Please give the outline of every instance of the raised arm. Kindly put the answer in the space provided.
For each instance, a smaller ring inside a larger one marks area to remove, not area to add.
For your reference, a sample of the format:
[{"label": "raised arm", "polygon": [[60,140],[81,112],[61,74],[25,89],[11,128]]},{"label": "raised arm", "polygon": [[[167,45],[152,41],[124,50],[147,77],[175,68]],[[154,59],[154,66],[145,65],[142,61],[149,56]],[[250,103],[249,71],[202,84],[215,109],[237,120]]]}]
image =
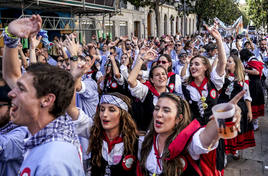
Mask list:
[{"label": "raised arm", "polygon": [[151,61],[155,59],[157,55],[157,52],[151,48],[147,51],[146,51],[143,49],[141,49],[139,54],[138,57],[137,61],[133,69],[130,73],[128,79],[128,84],[129,84],[131,88],[133,88],[137,86],[137,77],[140,71],[141,67],[144,62]]},{"label": "raised arm", "polygon": [[37,62],[36,53],[35,51],[39,44],[41,40],[42,36],[38,36],[38,38],[36,35],[32,35],[29,37],[30,45],[30,63],[35,63]]},{"label": "raised arm", "polygon": [[143,64],[145,60],[140,56],[142,55],[139,55],[136,63],[134,67],[131,71],[128,78],[128,84],[129,84],[131,88],[133,88],[137,86],[137,77],[141,69],[142,65]]},{"label": "raised arm", "polygon": [[109,56],[112,64],[112,67],[114,75],[116,78],[120,78],[121,76],[120,72],[119,71],[118,67],[115,60],[115,56],[113,55],[111,55]]},{"label": "raised arm", "polygon": [[249,41],[250,45],[252,51],[254,51],[255,48],[253,43],[251,39],[249,37],[247,32],[246,35],[246,39]]},{"label": "raised arm", "polygon": [[91,68],[95,61],[94,59],[84,62],[85,61],[71,61],[71,73],[75,81],[75,89],[72,101],[71,102],[71,103],[67,109],[67,112],[69,115],[73,120],[77,120],[79,116],[79,110],[76,106],[76,101],[75,103],[76,96],[76,92],[81,90],[82,85],[81,84],[81,79],[82,75],[83,75]]},{"label": "raised arm", "polygon": [[4,37],[5,39],[5,44],[3,60],[3,76],[6,81],[11,88],[14,88],[15,84],[16,84],[17,80],[21,75],[20,65],[18,57],[18,50],[16,45],[10,45],[10,38],[14,38],[16,37],[21,38],[19,37],[27,38],[31,35],[36,34],[38,33],[41,27],[42,21],[41,17],[38,15],[32,15],[32,17],[28,18],[23,18],[12,21],[8,26],[7,32],[6,33]]},{"label": "raised arm", "polygon": [[25,56],[23,52],[22,45],[23,44],[19,44],[18,47],[19,54],[21,58],[22,64],[22,66],[26,69],[28,66],[28,64]]},{"label": "raised arm", "polygon": [[210,34],[216,39],[216,43],[218,48],[218,61],[216,69],[216,71],[219,76],[223,76],[225,72],[225,69],[227,61],[225,50],[223,45],[222,38],[220,34],[216,28],[215,26],[210,29],[209,27],[205,25],[205,26]]}]

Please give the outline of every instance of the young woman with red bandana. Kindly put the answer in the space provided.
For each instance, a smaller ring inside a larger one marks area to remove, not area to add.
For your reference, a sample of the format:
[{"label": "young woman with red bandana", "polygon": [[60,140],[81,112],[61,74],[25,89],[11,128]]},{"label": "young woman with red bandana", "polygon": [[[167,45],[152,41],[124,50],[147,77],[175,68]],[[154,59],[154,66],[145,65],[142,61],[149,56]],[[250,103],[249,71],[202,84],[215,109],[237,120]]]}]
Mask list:
[{"label": "young woman with red bandana", "polygon": [[[189,103],[192,115],[193,118],[198,120],[201,125],[205,125],[209,122],[209,118],[212,113],[211,108],[217,104],[218,98],[218,92],[222,87],[224,83],[225,75],[225,68],[227,60],[221,36],[215,26],[211,29],[207,27],[208,32],[216,39],[216,43],[218,48],[218,61],[217,66],[212,69],[209,61],[206,57],[202,56],[196,56],[192,58],[191,57],[189,71],[190,69],[190,74],[187,85],[182,85],[183,94],[185,98]],[[217,155],[211,157],[217,158],[217,167],[219,171],[223,171],[224,165],[224,145],[222,139],[218,148],[217,149]]]},{"label": "young woman with red bandana", "polygon": [[167,70],[168,74],[168,79],[167,86],[169,87],[170,91],[171,92],[175,92],[179,94],[182,94],[181,85],[181,79],[180,75],[176,74],[173,72],[172,71],[172,61],[171,57],[167,54],[164,54],[160,56],[157,62],[157,64],[162,66]]},{"label": "young woman with red bandana", "polygon": [[225,154],[233,154],[233,159],[239,159],[239,155],[238,150],[240,150],[256,146],[255,142],[253,128],[252,119],[251,102],[252,100],[250,94],[248,76],[246,80],[244,73],[244,68],[242,63],[239,57],[232,54],[227,60],[226,71],[227,72],[224,84],[220,94],[218,103],[222,103],[230,101],[236,94],[243,90],[246,90],[246,93],[243,98],[239,100],[238,105],[240,107],[242,114],[241,122],[240,123],[241,131],[238,136],[232,139],[227,139],[223,142],[225,142]]},{"label": "young woman with red bandana", "polygon": [[[153,113],[153,122],[148,133],[145,137],[139,154],[140,161],[137,174],[139,176],[144,175],[155,176],[172,175],[176,176],[201,175],[219,175],[219,174],[215,166],[215,160],[206,160],[205,155],[217,147],[219,138],[216,125],[215,119],[211,118],[206,127],[202,127],[196,119],[191,122],[190,110],[187,102],[180,97],[172,93],[162,93],[159,98]],[[240,121],[240,109],[236,106],[235,121],[236,125],[239,125]],[[245,92],[240,92],[232,101],[232,103],[236,104],[238,100],[242,97]]]},{"label": "young woman with red bandana", "polygon": [[87,151],[90,155],[88,165],[84,165],[86,175],[97,176],[107,176],[105,175],[114,176],[122,175],[135,176],[136,174],[137,155],[138,147],[138,138],[136,126],[129,112],[130,106],[130,99],[122,94],[115,92],[112,93],[101,95],[100,102],[95,115],[94,121],[90,118],[80,109],[76,108],[74,103],[69,107],[68,114],[73,117],[74,122],[78,135],[89,139],[89,146]]},{"label": "young woman with red bandana", "polygon": [[143,111],[143,116],[139,118],[138,124],[138,128],[143,131],[147,131],[150,123],[152,119],[152,115],[154,108],[161,93],[165,92],[169,92],[169,90],[167,86],[167,71],[163,66],[159,65],[153,66],[150,71],[149,76],[149,80],[146,84],[142,84],[141,82],[137,80],[138,74],[144,62],[151,61],[155,59],[156,55],[156,51],[155,51],[151,49],[147,51],[146,51],[143,56],[139,55],[136,64],[133,69],[130,73],[128,79],[129,89],[132,95],[133,96],[139,99],[142,103],[144,112]]}]

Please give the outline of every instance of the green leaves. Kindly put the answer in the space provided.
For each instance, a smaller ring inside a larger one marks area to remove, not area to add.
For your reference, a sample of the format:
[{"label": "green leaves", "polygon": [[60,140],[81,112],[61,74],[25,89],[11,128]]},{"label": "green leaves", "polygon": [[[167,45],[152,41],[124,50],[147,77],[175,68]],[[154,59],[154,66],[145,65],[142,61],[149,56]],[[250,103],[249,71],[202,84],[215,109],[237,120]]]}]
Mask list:
[{"label": "green leaves", "polygon": [[229,25],[233,24],[233,23],[238,17],[242,15],[244,20],[245,18],[246,20],[245,14],[244,16],[238,7],[238,1],[236,0],[197,0],[196,2],[195,11],[198,17],[199,22],[202,21],[204,21],[209,24],[212,24],[215,17],[217,17],[225,23]]},{"label": "green leaves", "polygon": [[258,28],[262,25],[266,23],[267,25],[268,21],[268,11],[267,13],[268,5],[268,1],[266,0],[247,0],[248,6],[249,6],[248,10],[248,14],[249,18],[253,21],[256,27]]}]

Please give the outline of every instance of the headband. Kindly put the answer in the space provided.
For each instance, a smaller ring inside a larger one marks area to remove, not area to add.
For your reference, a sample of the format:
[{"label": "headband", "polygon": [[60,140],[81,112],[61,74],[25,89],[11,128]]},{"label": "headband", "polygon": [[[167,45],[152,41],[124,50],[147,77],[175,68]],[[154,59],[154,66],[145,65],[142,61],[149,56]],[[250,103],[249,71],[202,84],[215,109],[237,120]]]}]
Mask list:
[{"label": "headband", "polygon": [[104,95],[101,97],[100,104],[104,103],[111,104],[112,104],[128,112],[128,105],[121,99],[115,96],[111,95]]}]

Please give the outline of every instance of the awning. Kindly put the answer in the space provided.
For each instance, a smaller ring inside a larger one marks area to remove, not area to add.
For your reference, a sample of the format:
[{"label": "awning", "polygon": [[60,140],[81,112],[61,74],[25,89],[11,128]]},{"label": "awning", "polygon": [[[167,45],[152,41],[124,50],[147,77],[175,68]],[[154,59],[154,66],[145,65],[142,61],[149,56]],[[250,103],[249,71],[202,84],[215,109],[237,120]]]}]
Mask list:
[{"label": "awning", "polygon": [[24,10],[33,10],[51,12],[66,12],[74,14],[93,14],[110,13],[115,11],[115,0],[0,0],[0,7],[3,8],[21,8]]},{"label": "awning", "polygon": [[115,11],[114,4],[114,0],[36,0],[37,3],[42,4],[46,3],[47,5],[49,4],[53,4],[78,8],[81,10],[80,13],[91,11],[100,12],[110,12]]}]

